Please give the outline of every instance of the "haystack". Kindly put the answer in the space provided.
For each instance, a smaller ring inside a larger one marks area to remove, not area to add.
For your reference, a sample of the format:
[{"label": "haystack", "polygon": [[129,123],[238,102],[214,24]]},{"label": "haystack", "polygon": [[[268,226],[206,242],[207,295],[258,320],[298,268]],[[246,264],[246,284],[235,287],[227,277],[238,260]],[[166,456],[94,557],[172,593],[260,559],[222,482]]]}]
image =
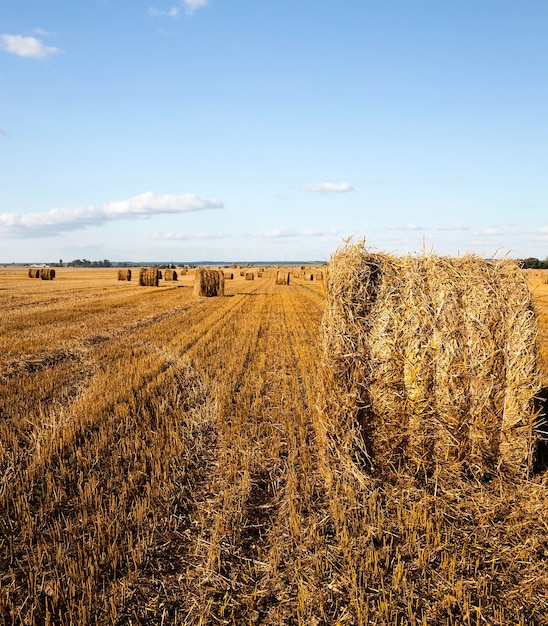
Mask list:
[{"label": "haystack", "polygon": [[234,278],[234,274],[230,272],[225,272],[224,275],[225,280],[233,280]]},{"label": "haystack", "polygon": [[213,270],[200,268],[195,271],[194,288],[194,295],[199,296],[213,297],[214,296],[224,296],[224,281],[225,279],[223,270]]},{"label": "haystack", "polygon": [[255,277],[254,272],[246,272],[245,275],[245,280],[254,280]]},{"label": "haystack", "polygon": [[41,268],[40,271],[40,278],[43,280],[53,280],[55,277],[55,269],[51,268]]},{"label": "haystack", "polygon": [[131,281],[131,278],[132,274],[131,269],[119,269],[118,272],[118,280],[121,281]]},{"label": "haystack", "polygon": [[156,268],[141,268],[139,275],[139,286],[158,286],[160,277],[160,271]]},{"label": "haystack", "polygon": [[164,271],[164,280],[167,281],[177,281],[178,279],[178,275],[176,270],[171,269],[167,269],[165,270]]},{"label": "haystack", "polygon": [[536,324],[529,291],[519,265],[508,259],[490,261],[471,255],[455,258],[433,256],[399,257],[368,253],[363,244],[347,245],[334,254],[327,269],[327,307],[323,320],[323,428],[328,454],[352,458],[354,467],[372,468],[382,472],[404,466],[423,476],[435,471],[462,472],[484,477],[501,468],[515,474],[531,464],[533,447],[533,396],[539,385],[535,348]]},{"label": "haystack", "polygon": [[40,268],[29,268],[28,273],[29,278],[40,278]]},{"label": "haystack", "polygon": [[289,285],[290,283],[290,273],[286,271],[280,270],[278,270],[276,274],[276,278],[275,283],[279,285]]}]

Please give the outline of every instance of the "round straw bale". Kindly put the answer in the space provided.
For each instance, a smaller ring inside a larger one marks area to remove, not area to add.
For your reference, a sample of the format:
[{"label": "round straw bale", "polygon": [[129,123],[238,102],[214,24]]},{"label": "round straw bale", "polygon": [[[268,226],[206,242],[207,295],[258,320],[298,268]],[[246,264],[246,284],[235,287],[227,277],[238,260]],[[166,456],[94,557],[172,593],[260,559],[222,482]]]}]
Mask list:
[{"label": "round straw bale", "polygon": [[282,270],[278,270],[276,274],[276,278],[275,283],[281,285],[289,285],[290,283],[290,273],[286,271]]},{"label": "round straw bale", "polygon": [[224,295],[224,284],[225,278],[223,270],[217,270],[201,268],[198,268],[195,273],[194,284],[194,295],[199,296],[211,297]]},{"label": "round straw bale", "polygon": [[121,281],[131,281],[131,276],[132,274],[131,269],[119,269],[118,272],[118,280]]},{"label": "round straw bale", "polygon": [[360,465],[384,471],[404,466],[422,477],[439,470],[448,476],[457,470],[483,478],[501,467],[513,474],[531,462],[533,398],[538,379],[535,356],[536,323],[531,304],[531,297],[518,265],[508,260],[488,261],[472,255],[459,258],[444,258],[433,255],[400,258],[368,253],[362,244],[344,246],[332,258],[327,269],[327,306],[322,323],[324,396],[321,402],[322,417],[320,431],[330,458],[346,458],[355,468]]},{"label": "round straw bale", "polygon": [[246,272],[245,275],[245,280],[254,280],[255,276],[254,272]]},{"label": "round straw bale", "polygon": [[178,275],[176,270],[171,269],[167,269],[165,270],[164,271],[164,280],[169,281],[177,281],[178,279]]},{"label": "round straw bale", "polygon": [[156,268],[149,267],[147,268],[141,268],[139,275],[139,286],[158,286],[160,277],[160,271]]},{"label": "round straw bale", "polygon": [[41,268],[40,271],[40,278],[43,280],[53,280],[55,277],[55,269],[46,267],[47,268]]},{"label": "round straw bale", "polygon": [[29,268],[28,273],[29,278],[40,278],[40,268]]}]

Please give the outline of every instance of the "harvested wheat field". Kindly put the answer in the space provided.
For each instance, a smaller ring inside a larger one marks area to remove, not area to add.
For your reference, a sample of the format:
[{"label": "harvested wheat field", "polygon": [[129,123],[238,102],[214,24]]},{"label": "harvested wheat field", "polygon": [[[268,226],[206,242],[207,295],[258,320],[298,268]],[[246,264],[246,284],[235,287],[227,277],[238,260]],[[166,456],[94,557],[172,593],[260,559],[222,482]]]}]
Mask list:
[{"label": "harvested wheat field", "polygon": [[[513,264],[496,271],[476,261],[474,297],[497,287],[482,310],[466,291],[426,296],[430,269],[413,267],[415,281],[401,281],[401,265],[387,258],[372,306],[376,308],[375,323],[368,328],[335,294],[334,273],[345,270],[335,257],[320,280],[292,275],[290,284],[276,285],[276,272],[267,272],[259,282],[236,273],[216,298],[195,293],[195,271],[145,290],[135,281],[118,281],[112,270],[59,268],[54,281],[28,280],[28,268],[0,268],[0,624],[110,624],[413,625],[548,624],[548,477],[539,463],[517,468],[516,456],[496,445],[496,433],[514,434],[518,457],[529,442],[517,423],[499,418],[501,393],[523,418],[531,385],[548,384],[548,287],[541,278],[527,275],[527,290]],[[434,338],[428,345],[402,335],[402,323]],[[437,259],[437,272],[461,286],[453,264]],[[436,318],[420,316],[425,302],[439,312]],[[464,356],[458,326],[471,338]],[[394,446],[386,428],[406,436]],[[481,364],[489,379],[470,373]],[[513,316],[505,303],[512,297],[516,304]],[[454,408],[442,387],[454,394]],[[481,407],[497,418],[487,421]],[[378,371],[366,369],[371,357]],[[472,276],[471,266],[457,271]],[[381,409],[390,420],[379,422]]]}]

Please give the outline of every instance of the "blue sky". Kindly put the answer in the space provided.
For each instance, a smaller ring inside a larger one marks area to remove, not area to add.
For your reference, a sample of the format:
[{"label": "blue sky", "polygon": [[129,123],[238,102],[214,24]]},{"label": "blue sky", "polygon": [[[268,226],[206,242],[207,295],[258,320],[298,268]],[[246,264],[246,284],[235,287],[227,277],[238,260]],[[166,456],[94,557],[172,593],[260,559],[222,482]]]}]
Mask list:
[{"label": "blue sky", "polygon": [[327,260],[344,237],[366,237],[370,248],[398,254],[426,249],[440,253],[548,257],[548,3],[544,0],[336,0],[260,2],[245,0],[78,0],[71,3],[36,0],[2,0],[0,7],[0,263],[87,259],[180,261],[205,260]]}]

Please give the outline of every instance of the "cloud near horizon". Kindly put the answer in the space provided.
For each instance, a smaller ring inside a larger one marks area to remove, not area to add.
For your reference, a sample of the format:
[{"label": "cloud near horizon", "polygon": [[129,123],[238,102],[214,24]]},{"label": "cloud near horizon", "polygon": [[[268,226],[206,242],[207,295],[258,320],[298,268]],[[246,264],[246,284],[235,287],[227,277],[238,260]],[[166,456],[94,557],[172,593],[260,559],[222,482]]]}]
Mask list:
[{"label": "cloud near horizon", "polygon": [[261,234],[260,237],[269,239],[278,238],[310,237],[319,237],[325,235],[325,232],[309,229],[300,230],[294,229],[272,229],[274,230],[267,231]]},{"label": "cloud near horizon", "polygon": [[204,199],[192,194],[184,194],[178,195],[170,194],[160,195],[150,192],[146,192],[120,201],[109,202],[99,206],[80,206],[68,209],[54,209],[45,212],[20,214],[13,212],[0,214],[0,228],[15,237],[20,236],[49,237],[64,232],[82,229],[92,226],[98,226],[110,221],[124,219],[145,219],[155,215],[172,214],[218,209],[224,208],[223,204],[215,199]]},{"label": "cloud near horizon", "polygon": [[203,233],[195,234],[175,232],[162,233],[156,232],[150,235],[150,239],[158,241],[177,241],[200,240],[214,240],[230,238],[231,235],[219,232],[211,233]]},{"label": "cloud near horizon", "polygon": [[60,53],[61,49],[51,46],[47,46],[39,39],[29,36],[2,34],[0,37],[0,47],[9,53],[17,56],[29,58],[34,58],[38,59]]},{"label": "cloud near horizon", "polygon": [[348,192],[353,191],[353,187],[347,182],[337,183],[325,182],[327,183],[311,184],[306,185],[303,187],[303,191],[315,193],[337,193]]},{"label": "cloud near horizon", "polygon": [[168,9],[160,9],[156,7],[150,7],[148,13],[155,17],[169,17],[174,18],[179,16],[183,8],[187,14],[190,15],[200,8],[208,4],[208,0],[180,0],[178,5],[173,6]]}]

